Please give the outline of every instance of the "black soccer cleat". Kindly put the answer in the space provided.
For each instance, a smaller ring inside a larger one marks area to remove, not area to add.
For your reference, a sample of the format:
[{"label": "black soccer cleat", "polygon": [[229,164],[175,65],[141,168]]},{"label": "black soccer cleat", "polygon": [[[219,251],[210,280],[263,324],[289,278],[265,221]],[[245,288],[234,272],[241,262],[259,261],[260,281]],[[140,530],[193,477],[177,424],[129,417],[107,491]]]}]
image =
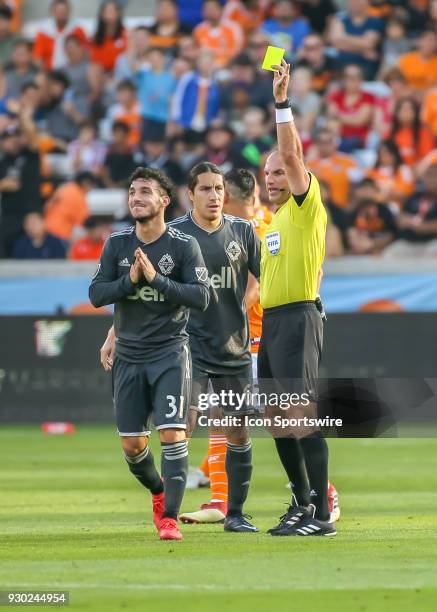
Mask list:
[{"label": "black soccer cleat", "polygon": [[267,531],[272,535],[277,535],[277,532],[285,528],[295,527],[303,518],[308,516],[312,516],[307,507],[303,506],[295,505],[289,505],[287,512],[281,516],[277,525]]},{"label": "black soccer cleat", "polygon": [[231,532],[243,533],[252,532],[259,532],[259,530],[247,520],[253,518],[249,515],[245,514],[246,515],[233,515],[225,517],[224,526],[224,531]]},{"label": "black soccer cleat", "polygon": [[280,536],[319,536],[332,537],[337,535],[335,524],[320,520],[315,518],[310,515],[303,518],[294,526],[285,524],[283,528],[271,535]]}]

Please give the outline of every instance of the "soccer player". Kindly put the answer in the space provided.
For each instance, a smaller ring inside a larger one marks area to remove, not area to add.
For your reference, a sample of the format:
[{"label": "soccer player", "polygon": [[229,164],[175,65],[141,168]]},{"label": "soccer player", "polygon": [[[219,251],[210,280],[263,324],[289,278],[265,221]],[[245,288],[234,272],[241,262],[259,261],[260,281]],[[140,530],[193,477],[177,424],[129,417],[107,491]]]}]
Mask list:
[{"label": "soccer player", "polygon": [[[262,243],[261,282],[261,304],[264,310],[263,328],[258,360],[258,378],[286,381],[288,393],[306,394],[311,400],[308,407],[301,401],[302,414],[314,415],[319,362],[321,356],[323,333],[322,319],[315,305],[318,283],[324,257],[327,215],[321,199],[317,178],[305,169],[301,142],[294,123],[287,93],[290,79],[290,66],[283,60],[274,75],[273,88],[276,110],[278,149],[266,159],[265,176],[270,202],[278,207]],[[327,486],[328,478],[328,447],[319,430],[305,434],[295,432],[287,437],[274,434],[278,454],[292,486],[293,502],[277,526],[269,531],[276,536],[336,536],[335,524],[329,522]]]},{"label": "soccer player", "polygon": [[[154,521],[161,540],[182,540],[177,519],[185,488],[188,464],[186,433],[186,411],[190,398],[191,363],[186,328],[189,309],[205,310],[209,301],[209,291],[206,281],[206,269],[197,241],[192,237],[164,223],[164,212],[170,202],[171,184],[165,175],[156,169],[138,168],[131,177],[128,198],[129,211],[135,222],[134,227],[112,234],[105,243],[99,266],[90,286],[89,293],[92,304],[96,307],[115,303],[115,334],[117,338],[116,353],[112,368],[114,401],[117,426],[126,460],[130,470],[140,483],[152,493]],[[153,457],[148,445],[149,435],[148,422],[152,416],[161,441],[162,451],[162,479],[155,466]]]},{"label": "soccer player", "polygon": [[[206,469],[210,481],[211,499],[209,503],[203,504],[200,510],[181,515],[181,521],[193,523],[217,523],[222,522],[226,513],[225,509],[228,499],[228,484],[225,466],[226,450],[226,437],[223,432],[218,429],[210,431],[208,447],[208,456],[197,471],[204,479]],[[224,211],[234,217],[238,217],[251,222],[258,237],[262,239],[268,225],[255,213],[255,198],[256,180],[252,173],[245,169],[234,169],[225,174],[225,188]],[[257,376],[257,356],[261,333],[262,321],[262,310],[259,304],[259,281],[250,273],[245,295],[245,304],[249,320],[250,344],[253,377]]]},{"label": "soccer player", "polygon": [[[260,242],[250,222],[223,213],[225,189],[223,174],[217,166],[207,162],[196,165],[188,175],[188,191],[194,210],[168,225],[195,237],[199,243],[208,273],[211,293],[209,307],[203,312],[193,311],[190,316],[188,328],[193,365],[193,391],[189,414],[189,430],[193,430],[197,420],[199,396],[207,392],[209,383],[215,393],[242,393],[252,384],[252,374],[248,323],[245,304],[245,297],[249,272],[258,280],[260,260]],[[202,510],[215,509],[223,515],[225,531],[244,532],[258,531],[243,514],[243,506],[248,493],[252,470],[252,448],[247,429],[243,426],[225,430],[227,448],[225,464],[229,490],[227,506],[219,500],[203,506]],[[224,413],[239,415],[253,411],[252,406],[244,405],[237,411],[230,406],[222,406]],[[187,520],[187,514],[181,514],[181,520]]]}]

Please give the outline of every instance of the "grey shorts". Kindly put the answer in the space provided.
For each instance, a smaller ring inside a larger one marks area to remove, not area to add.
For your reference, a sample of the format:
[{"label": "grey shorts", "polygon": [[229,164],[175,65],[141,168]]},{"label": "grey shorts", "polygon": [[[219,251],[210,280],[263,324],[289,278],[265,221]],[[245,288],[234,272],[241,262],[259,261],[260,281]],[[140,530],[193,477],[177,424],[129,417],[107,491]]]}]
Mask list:
[{"label": "grey shorts", "polygon": [[[255,411],[250,401],[250,393],[252,389],[252,365],[249,363],[239,368],[229,368],[229,372],[225,374],[212,373],[207,371],[193,363],[193,370],[192,393],[191,397],[190,408],[202,412],[214,405],[213,400],[216,407],[220,408],[222,415],[240,415],[251,414]],[[225,401],[220,401],[222,397]]]},{"label": "grey shorts", "polygon": [[187,411],[191,394],[191,359],[188,345],[181,345],[154,358],[143,363],[132,363],[116,357],[114,363],[112,373],[113,395],[117,428],[120,436],[145,436],[150,434],[152,420],[157,430],[170,428],[181,429],[186,429]]}]

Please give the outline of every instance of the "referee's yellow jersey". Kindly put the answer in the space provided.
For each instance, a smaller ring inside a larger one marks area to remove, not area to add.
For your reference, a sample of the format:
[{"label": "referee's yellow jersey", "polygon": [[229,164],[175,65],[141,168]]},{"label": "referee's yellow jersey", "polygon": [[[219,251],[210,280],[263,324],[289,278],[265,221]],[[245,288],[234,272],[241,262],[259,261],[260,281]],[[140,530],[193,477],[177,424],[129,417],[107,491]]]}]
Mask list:
[{"label": "referee's yellow jersey", "polygon": [[327,214],[321,199],[319,183],[312,173],[310,187],[303,203],[299,207],[292,195],[274,215],[262,243],[260,290],[260,301],[263,308],[270,308],[294,302],[312,300],[316,299],[318,277],[325,255],[325,240],[327,221]]}]

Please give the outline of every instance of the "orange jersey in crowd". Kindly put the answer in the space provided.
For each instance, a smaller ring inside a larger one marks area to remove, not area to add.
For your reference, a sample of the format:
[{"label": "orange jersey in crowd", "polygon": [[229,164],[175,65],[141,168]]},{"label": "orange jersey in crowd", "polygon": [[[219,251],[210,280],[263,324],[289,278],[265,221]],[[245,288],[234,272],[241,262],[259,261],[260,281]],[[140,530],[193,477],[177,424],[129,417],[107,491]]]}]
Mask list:
[{"label": "orange jersey in crowd", "polygon": [[229,20],[223,21],[216,27],[211,27],[208,23],[204,22],[200,23],[193,31],[194,38],[199,48],[205,48],[212,51],[216,60],[220,67],[226,66],[230,61],[234,57],[239,53],[242,48],[244,43],[242,30],[238,24]]},{"label": "orange jersey in crowd", "polygon": [[91,47],[91,61],[100,65],[104,70],[109,72],[113,70],[118,56],[126,51],[127,43],[127,37],[124,31],[119,38],[115,39],[111,37],[107,37],[104,41],[102,45],[98,45],[92,42]]},{"label": "orange jersey in crowd", "polygon": [[34,44],[32,54],[35,60],[41,61],[45,69],[49,70],[65,65],[67,60],[64,47],[67,36],[74,36],[80,40],[84,45],[88,45],[88,40],[86,34],[80,26],[74,24],[68,25],[62,30],[58,30],[53,22],[49,22],[37,33]]},{"label": "orange jersey in crowd", "polygon": [[420,130],[419,136],[417,144],[414,141],[414,136],[412,128],[405,127],[400,129],[394,136],[394,140],[397,145],[404,163],[411,166],[417,163],[434,148],[434,140],[431,133],[427,128],[423,127]]},{"label": "orange jersey in crowd", "polygon": [[[251,349],[251,353],[258,353],[259,346],[262,330],[262,324],[263,310],[259,302],[258,302],[248,310],[248,315],[250,331]],[[260,240],[264,238],[268,225],[263,219],[256,215],[251,220],[251,221]]]},{"label": "orange jersey in crowd", "polygon": [[130,110],[118,103],[113,109],[112,116],[113,121],[121,121],[128,125],[130,129],[128,140],[129,145],[134,148],[140,143],[142,120],[140,109],[140,104],[136,103]]},{"label": "orange jersey in crowd", "polygon": [[407,81],[410,86],[418,90],[422,90],[437,84],[437,54],[428,59],[424,59],[419,52],[410,52],[401,56],[399,60],[399,66]]},{"label": "orange jersey in crowd", "polygon": [[308,167],[318,179],[325,182],[329,185],[331,193],[331,199],[338,207],[343,208],[347,207],[350,184],[349,172],[353,169],[357,168],[357,163],[351,156],[338,152],[328,158],[322,159],[315,159],[308,161]]},{"label": "orange jersey in crowd", "polygon": [[256,8],[249,9],[244,6],[239,0],[228,0],[224,7],[223,15],[223,19],[236,22],[247,35],[261,26],[265,16],[265,12],[261,8],[255,9]]},{"label": "orange jersey in crowd", "polygon": [[69,259],[74,260],[99,260],[104,245],[104,241],[96,242],[85,236],[84,238],[77,240],[73,245],[69,255]]},{"label": "orange jersey in crowd", "polygon": [[394,173],[392,169],[386,168],[375,168],[368,171],[368,176],[374,180],[384,193],[395,192],[399,194],[401,198],[405,198],[409,196],[413,193],[415,185],[415,181],[411,168],[405,165],[401,165]]},{"label": "orange jersey in crowd", "polygon": [[64,240],[70,240],[72,235],[73,229],[76,225],[82,225],[90,213],[87,202],[85,192],[74,182],[69,182],[57,189],[53,196],[47,203],[44,211],[47,231]]},{"label": "orange jersey in crowd", "polygon": [[422,112],[423,123],[428,126],[432,131],[435,137],[437,134],[437,86],[426,93],[423,103]]}]

